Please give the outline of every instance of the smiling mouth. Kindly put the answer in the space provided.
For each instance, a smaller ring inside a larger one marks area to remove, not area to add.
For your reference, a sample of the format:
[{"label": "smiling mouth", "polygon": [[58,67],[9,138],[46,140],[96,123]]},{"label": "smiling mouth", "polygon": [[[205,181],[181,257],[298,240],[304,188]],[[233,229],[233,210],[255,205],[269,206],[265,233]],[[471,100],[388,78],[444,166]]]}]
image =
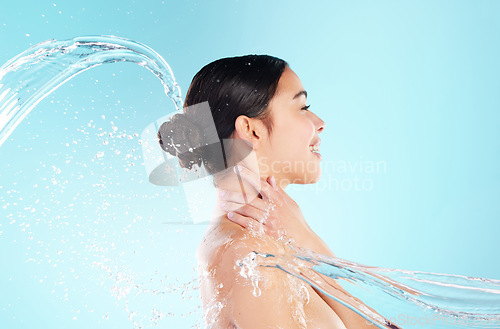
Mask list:
[{"label": "smiling mouth", "polygon": [[319,153],[319,144],[317,145],[310,145],[309,147],[310,151],[315,153]]},{"label": "smiling mouth", "polygon": [[319,144],[315,144],[317,145],[310,145],[309,147],[310,151],[314,154],[321,160],[322,158],[321,154],[319,153],[320,147],[319,149]]}]

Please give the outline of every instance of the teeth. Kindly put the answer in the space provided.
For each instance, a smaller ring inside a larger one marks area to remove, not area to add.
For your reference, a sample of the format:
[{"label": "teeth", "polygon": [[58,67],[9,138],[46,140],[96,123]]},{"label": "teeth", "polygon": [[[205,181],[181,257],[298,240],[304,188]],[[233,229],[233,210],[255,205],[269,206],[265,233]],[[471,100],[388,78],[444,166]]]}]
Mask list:
[{"label": "teeth", "polygon": [[315,145],[313,146],[309,146],[310,151],[315,152],[319,152],[319,145]]}]

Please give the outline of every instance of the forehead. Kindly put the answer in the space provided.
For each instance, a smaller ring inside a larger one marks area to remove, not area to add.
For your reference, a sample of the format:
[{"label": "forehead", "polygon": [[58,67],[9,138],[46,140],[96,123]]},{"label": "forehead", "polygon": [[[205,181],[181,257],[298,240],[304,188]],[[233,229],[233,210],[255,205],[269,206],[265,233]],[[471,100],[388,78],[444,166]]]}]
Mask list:
[{"label": "forehead", "polygon": [[287,66],[282,74],[278,83],[277,90],[276,88],[275,98],[283,98],[284,100],[286,97],[289,101],[293,101],[293,98],[296,94],[304,89],[300,80],[293,70],[292,70]]}]

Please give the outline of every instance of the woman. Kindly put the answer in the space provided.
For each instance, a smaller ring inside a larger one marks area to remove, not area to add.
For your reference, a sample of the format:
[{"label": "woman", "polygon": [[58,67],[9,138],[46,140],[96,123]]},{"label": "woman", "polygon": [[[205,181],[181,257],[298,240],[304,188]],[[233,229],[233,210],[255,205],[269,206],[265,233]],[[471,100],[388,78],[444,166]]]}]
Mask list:
[{"label": "woman", "polygon": [[[288,184],[309,184],[317,182],[321,176],[319,148],[320,142],[319,134],[325,129],[325,123],[306,105],[307,95],[299,78],[282,59],[264,55],[250,55],[218,60],[203,67],[194,77],[186,96],[184,114],[178,114],[160,127],[158,135],[162,149],[178,157],[181,166],[190,169],[195,164],[204,165],[208,172],[214,175],[214,183],[220,194],[212,220],[198,249],[197,255],[202,276],[201,295],[207,327],[212,328],[375,328],[354,312],[329,298],[302,281],[276,268],[259,268],[259,273],[253,279],[236,264],[244,262],[253,250],[273,254],[290,252],[283,242],[291,239],[295,245],[323,254],[333,256],[329,248],[309,227],[298,206],[284,191]],[[189,107],[208,101],[218,136],[221,140],[239,141],[244,143],[204,145],[203,134],[209,121],[197,112],[197,107]],[[224,162],[216,150],[224,149]],[[195,149],[189,145],[203,145]]]}]

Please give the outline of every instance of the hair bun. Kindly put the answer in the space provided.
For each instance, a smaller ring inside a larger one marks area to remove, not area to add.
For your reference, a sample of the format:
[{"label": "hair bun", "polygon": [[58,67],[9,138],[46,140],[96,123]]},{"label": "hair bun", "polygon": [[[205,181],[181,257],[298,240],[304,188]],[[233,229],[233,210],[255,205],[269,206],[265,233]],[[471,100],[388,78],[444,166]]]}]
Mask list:
[{"label": "hair bun", "polygon": [[202,160],[196,149],[197,148],[204,145],[203,134],[199,127],[183,114],[177,113],[170,120],[163,123],[160,127],[158,133],[159,143],[163,150],[174,156],[178,157],[181,161],[181,166],[190,169],[195,162],[200,166]]}]

